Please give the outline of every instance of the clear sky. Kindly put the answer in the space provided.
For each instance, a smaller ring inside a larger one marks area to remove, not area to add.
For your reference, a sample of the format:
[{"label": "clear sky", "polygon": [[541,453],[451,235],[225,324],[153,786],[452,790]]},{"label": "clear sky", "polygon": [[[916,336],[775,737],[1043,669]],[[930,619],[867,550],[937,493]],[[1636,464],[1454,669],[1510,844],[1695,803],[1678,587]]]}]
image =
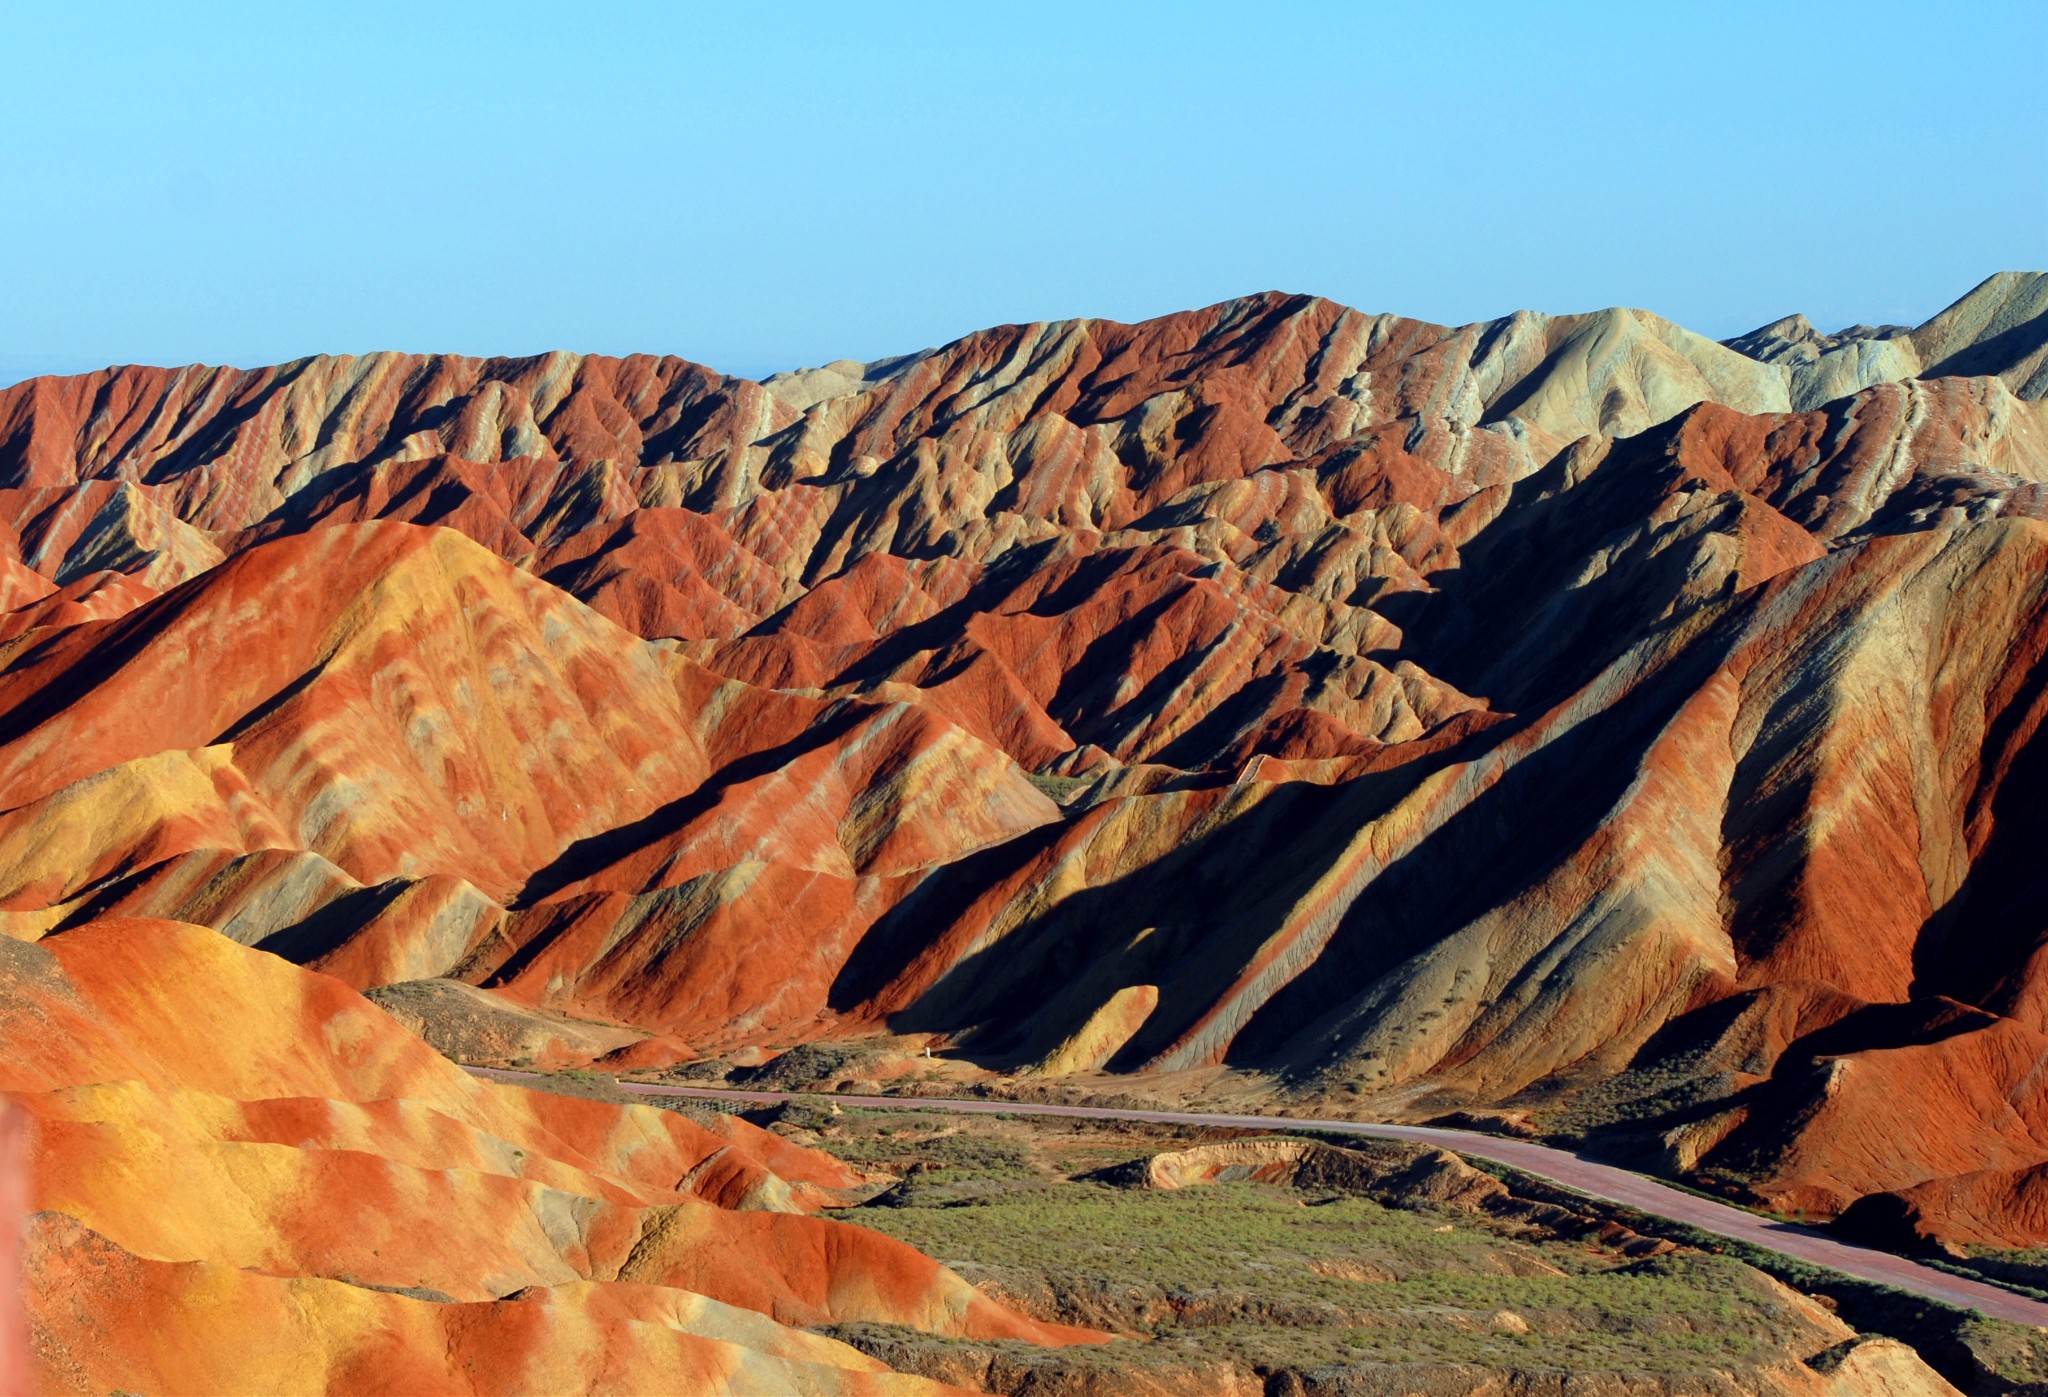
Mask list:
[{"label": "clear sky", "polygon": [[1943,5],[1878,3],[1114,4],[555,3],[98,4],[85,0],[14,0],[0,34],[0,379],[121,362],[259,364],[326,350],[671,352],[741,373],[916,349],[992,323],[1077,315],[1134,319],[1275,286],[1442,321],[1631,303],[1721,337],[1797,309],[1821,323],[1923,319],[1995,269],[2048,267],[2048,0]]}]

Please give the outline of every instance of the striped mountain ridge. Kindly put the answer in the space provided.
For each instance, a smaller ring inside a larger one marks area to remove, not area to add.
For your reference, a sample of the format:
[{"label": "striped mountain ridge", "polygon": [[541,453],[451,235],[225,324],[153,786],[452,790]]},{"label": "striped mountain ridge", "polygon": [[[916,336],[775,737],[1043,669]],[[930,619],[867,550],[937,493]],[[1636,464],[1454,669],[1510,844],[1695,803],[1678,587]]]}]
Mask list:
[{"label": "striped mountain ridge", "polygon": [[[4,1085],[42,1121],[50,1222],[31,1243],[76,1273],[134,1289],[172,1326],[232,1270],[263,1314],[328,1313],[328,1354],[409,1363],[542,1321],[505,1298],[515,1283],[548,1289],[546,1325],[584,1346],[631,1340],[632,1374],[807,1366],[820,1391],[911,1391],[849,1352],[779,1327],[868,1317],[987,1337],[1082,1339],[979,1304],[929,1261],[722,1220],[824,1196],[828,1164],[681,1137],[633,1147],[677,1166],[659,1188],[526,1105],[434,1075],[406,1028],[473,1059],[618,1069],[758,1061],[807,1043],[936,1047],[947,1070],[1380,1116],[1500,1108],[1692,1182],[1894,1240],[2048,1244],[2048,901],[2038,858],[2048,766],[2048,274],[2000,274],[1921,326],[1820,332],[1793,316],[1721,345],[1635,309],[1439,326],[1271,292],[1130,326],[1092,319],[995,328],[924,353],[744,381],[669,357],[335,355],[263,369],[114,369],[0,390],[0,923],[15,944],[0,1026],[25,1045],[61,1019],[77,1053]],[[284,1211],[286,1184],[341,1208],[349,1163],[236,1165],[246,1222],[228,1226],[203,1188],[154,1219],[123,1210],[105,1180],[151,1150],[217,1161],[292,1129],[316,1112],[319,1148],[385,1160],[393,1196],[478,1234],[501,1194],[536,1220],[482,1275],[425,1250],[376,1284],[435,1290],[465,1312],[349,1308],[317,1286],[370,1275],[359,1246]],[[633,1241],[707,1209],[700,1228],[760,1252],[767,1290],[719,1292],[682,1252],[635,1270]],[[205,1057],[238,1053],[225,1004],[287,1075],[340,1053],[279,1106]],[[409,1064],[397,1077],[346,1077],[355,1036]],[[719,1147],[735,1152],[714,1197],[675,1187]],[[519,1381],[547,1385],[538,1348],[505,1341]],[[164,999],[145,1033],[124,974]]]}]

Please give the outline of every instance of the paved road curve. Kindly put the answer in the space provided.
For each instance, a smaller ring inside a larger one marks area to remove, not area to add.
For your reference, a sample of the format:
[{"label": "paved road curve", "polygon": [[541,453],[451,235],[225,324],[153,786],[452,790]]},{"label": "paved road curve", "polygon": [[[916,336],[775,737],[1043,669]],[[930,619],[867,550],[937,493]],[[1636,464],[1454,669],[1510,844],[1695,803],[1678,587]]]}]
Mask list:
[{"label": "paved road curve", "polygon": [[[2011,1322],[2048,1328],[2048,1305],[1990,1284],[1943,1272],[1893,1254],[1850,1244],[1818,1231],[1779,1222],[1667,1186],[1635,1172],[1536,1143],[1447,1128],[1288,1117],[1076,1106],[996,1100],[749,1091],[619,1082],[625,1092],[760,1105],[774,1104],[799,1096],[824,1097],[845,1105],[891,1109],[922,1109],[962,1113],[1069,1117],[1100,1120],[1268,1130],[1287,1127],[1435,1145],[1516,1168],[1586,1194],[1841,1272]],[[479,1075],[516,1082],[539,1074],[471,1068]]]}]

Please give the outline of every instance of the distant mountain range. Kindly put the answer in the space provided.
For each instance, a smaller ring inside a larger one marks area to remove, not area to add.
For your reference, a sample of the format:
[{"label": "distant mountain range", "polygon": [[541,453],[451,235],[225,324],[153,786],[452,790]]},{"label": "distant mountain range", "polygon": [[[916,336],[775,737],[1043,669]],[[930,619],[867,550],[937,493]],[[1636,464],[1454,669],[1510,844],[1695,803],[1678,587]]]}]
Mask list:
[{"label": "distant mountain range", "polygon": [[672,358],[324,356],[259,370],[121,368],[0,391],[0,920],[18,941],[155,937],[147,917],[204,925],[387,998],[503,1017],[500,1057],[645,1068],[881,1034],[920,1034],[992,1071],[1058,1078],[1149,1073],[1156,1090],[1233,1099],[1270,1095],[1359,1115],[1495,1109],[1695,1182],[1888,1238],[2048,1244],[2048,578],[2048,273],[2001,273],[1922,325],[1822,333],[1796,315],[1719,344],[1637,309],[1440,326],[1272,292],[1134,325],[1084,320],[994,328],[919,354],[745,381]]}]

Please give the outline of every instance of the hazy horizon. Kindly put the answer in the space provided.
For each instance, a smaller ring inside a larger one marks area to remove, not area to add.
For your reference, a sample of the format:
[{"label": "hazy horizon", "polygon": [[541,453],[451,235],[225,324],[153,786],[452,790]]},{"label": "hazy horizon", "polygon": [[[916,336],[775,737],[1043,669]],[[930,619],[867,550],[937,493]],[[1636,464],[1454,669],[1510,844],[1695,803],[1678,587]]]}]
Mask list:
[{"label": "hazy horizon", "polygon": [[[18,356],[0,353],[0,389],[37,376],[72,376],[141,361],[90,362],[83,360],[42,362],[34,356]],[[714,362],[683,353],[679,357],[693,360],[729,376],[760,380],[777,373],[818,367],[830,362],[858,357],[847,355],[835,355],[804,362],[779,362],[726,364]],[[520,357],[525,354],[548,352],[544,350],[527,350],[499,355],[493,351],[459,351],[392,345],[370,350],[314,350],[309,354],[377,352],[381,350],[422,354],[455,353],[477,353],[477,357]],[[1925,322],[1989,277],[2000,272],[2042,270],[2031,268],[2000,268],[1978,279],[1924,314],[1902,323],[1911,326]],[[292,355],[280,359],[244,362],[192,360],[181,364],[148,364],[149,367],[184,367],[188,364],[245,369],[262,367],[306,356]],[[939,347],[959,335],[926,345],[908,346],[865,358],[868,362]],[[1845,321],[1840,324],[1817,323],[1816,328],[1824,332],[1834,332],[1858,323],[1875,324],[1867,318],[1862,321]],[[1731,333],[1713,336],[1718,339],[1727,339],[1770,323],[1781,317],[1773,316]],[[1398,307],[1353,307],[1371,313],[1404,314]],[[571,345],[549,347],[576,353],[603,353],[615,351],[582,351]],[[1608,308],[1604,306],[1584,306],[1556,313],[1574,313]],[[1515,307],[1501,313],[1502,317],[1518,309],[1539,309],[1532,307]],[[625,351],[629,353],[678,353],[665,351]],[[961,333],[968,333],[993,326],[975,326]],[[1654,306],[1634,307],[1661,314]],[[1177,310],[1195,310],[1201,306],[1173,307]],[[1697,330],[1694,325],[1682,327]]]},{"label": "hazy horizon", "polygon": [[1928,25],[1906,5],[1820,5],[1735,17],[1588,4],[1567,15],[1494,4],[1424,15],[1387,7],[1316,7],[1252,19],[1218,5],[958,11],[907,4],[860,15],[812,4],[737,15],[710,7],[632,7],[568,27],[539,7],[359,7],[343,19],[228,5],[192,15],[88,5],[23,10],[5,58],[0,188],[17,214],[0,233],[12,274],[0,291],[0,380],[128,363],[261,365],[322,352],[669,353],[743,375],[912,351],[994,324],[1085,315],[1132,321],[1275,287],[1444,323],[1632,304],[1719,339],[1798,311],[1821,327],[1925,320],[1994,271],[2048,267],[2048,176],[2042,173],[2029,67],[2048,39],[2048,6],[1984,6],[1977,25]]}]

